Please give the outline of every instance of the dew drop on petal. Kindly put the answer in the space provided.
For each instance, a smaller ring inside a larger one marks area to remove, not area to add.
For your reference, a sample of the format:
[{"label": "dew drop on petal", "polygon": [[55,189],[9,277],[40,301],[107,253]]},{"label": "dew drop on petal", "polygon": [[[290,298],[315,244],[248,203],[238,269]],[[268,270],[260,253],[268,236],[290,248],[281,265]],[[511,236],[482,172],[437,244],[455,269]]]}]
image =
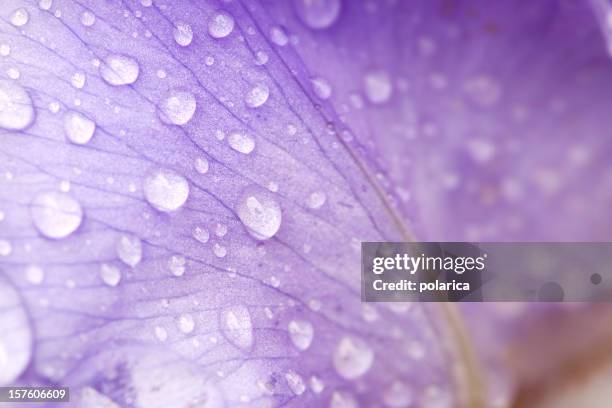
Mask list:
[{"label": "dew drop on petal", "polygon": [[192,232],[193,237],[198,241],[202,243],[207,243],[210,237],[209,231],[204,228],[205,227],[195,226]]},{"label": "dew drop on petal", "polygon": [[30,212],[34,225],[40,233],[49,238],[58,239],[67,237],[75,231],[81,224],[83,217],[83,213],[81,205],[76,200],[66,193],[54,192],[42,192],[36,195],[30,206]]},{"label": "dew drop on petal", "polygon": [[226,37],[231,34],[234,28],[235,23],[233,17],[229,14],[225,12],[221,11],[214,14],[209,21],[208,26],[208,32],[211,37],[219,39]]},{"label": "dew drop on petal", "polygon": [[121,273],[119,269],[115,266],[107,264],[102,264],[100,268],[100,276],[102,280],[105,284],[109,286],[114,287],[118,285],[121,279]]},{"label": "dew drop on petal", "polygon": [[190,314],[181,314],[178,318],[176,322],[178,328],[181,332],[185,334],[189,334],[193,332],[195,327],[195,322],[193,318]]},{"label": "dew drop on petal", "polygon": [[182,22],[178,22],[175,26],[173,31],[173,35],[175,42],[179,45],[184,47],[190,45],[193,39],[193,32],[192,28],[189,24]]},{"label": "dew drop on petal", "polygon": [[299,396],[305,392],[306,388],[303,378],[299,374],[292,370],[285,373],[285,379],[289,387],[294,394]]},{"label": "dew drop on petal", "polygon": [[11,254],[12,252],[12,245],[9,241],[1,239],[0,240],[0,256],[7,256]]},{"label": "dew drop on petal", "polygon": [[150,7],[152,4],[152,0],[140,0],[141,5],[144,7]]},{"label": "dew drop on petal", "polygon": [[253,329],[250,312],[245,306],[241,305],[229,307],[221,311],[220,318],[220,323],[222,332],[228,341],[235,346],[241,349],[249,349],[253,343]]},{"label": "dew drop on petal", "polygon": [[23,87],[12,81],[0,80],[0,127],[9,130],[22,130],[26,128],[33,122],[35,114],[32,101],[30,97]]},{"label": "dew drop on petal", "polygon": [[330,401],[329,408],[358,408],[359,404],[353,395],[345,391],[335,391],[332,395]]},{"label": "dew drop on petal", "polygon": [[288,330],[290,338],[294,346],[298,349],[303,351],[309,348],[312,343],[314,335],[314,330],[313,326],[310,322],[302,320],[292,320],[288,326]]},{"label": "dew drop on petal", "polygon": [[195,159],[194,166],[195,170],[200,174],[204,174],[208,172],[209,168],[209,164],[208,160],[204,157],[199,157]]},{"label": "dew drop on petal", "polygon": [[122,234],[118,239],[115,246],[116,253],[118,257],[122,262],[131,267],[134,267],[140,263],[142,259],[142,244],[141,239],[137,237],[132,235]]},{"label": "dew drop on petal", "polygon": [[332,93],[332,88],[328,81],[323,78],[319,77],[311,79],[312,88],[316,96],[323,100],[326,100],[330,98]]},{"label": "dew drop on petal", "polygon": [[168,261],[168,266],[172,275],[179,277],[185,274],[186,257],[179,255],[172,255]]},{"label": "dew drop on petal", "polygon": [[173,171],[168,169],[161,169],[155,171],[146,177],[143,184],[143,188],[146,200],[152,206],[160,211],[169,212],[175,211],[179,209],[184,205],[188,198],[190,189],[187,181],[184,177]]},{"label": "dew drop on petal", "polygon": [[412,406],[413,400],[413,394],[411,388],[402,382],[398,381],[394,381],[383,393],[383,401],[385,405],[391,408],[403,408]]},{"label": "dew drop on petal", "polygon": [[96,20],[96,16],[91,11],[87,10],[83,11],[80,17],[81,22],[84,26],[88,27],[92,26],[95,22]]},{"label": "dew drop on petal", "polygon": [[325,386],[325,385],[322,380],[318,376],[314,375],[310,377],[309,384],[311,389],[315,394],[319,394],[324,390]]},{"label": "dew drop on petal", "polygon": [[247,93],[244,100],[245,100],[246,105],[252,108],[256,108],[261,106],[268,100],[270,92],[269,88],[264,84],[258,84],[250,89]]},{"label": "dew drop on petal", "polygon": [[96,125],[94,121],[75,111],[69,111],[64,118],[64,131],[68,140],[73,143],[82,145],[88,143],[93,136],[96,128]]},{"label": "dew drop on petal", "polygon": [[25,273],[25,275],[28,282],[34,285],[37,285],[42,283],[44,279],[44,272],[42,268],[36,265],[30,265],[26,268]]},{"label": "dew drop on petal", "polygon": [[99,71],[104,81],[113,86],[129,85],[135,82],[139,75],[140,68],[137,60],[127,55],[113,54],[105,58],[99,67]]},{"label": "dew drop on petal", "polygon": [[156,326],[154,330],[155,336],[160,342],[164,342],[167,340],[168,336],[167,330],[164,328],[160,326]]},{"label": "dew drop on petal", "polygon": [[192,118],[196,110],[196,100],[194,94],[188,91],[176,89],[172,90],[164,97],[159,105],[159,116],[162,121],[167,124],[171,124],[180,126],[189,122]]},{"label": "dew drop on petal", "polygon": [[2,319],[0,319],[0,386],[7,386],[12,384],[21,375],[28,365],[32,356],[32,330],[27,313],[20,297],[16,290],[6,279],[0,278],[0,309],[2,312]]},{"label": "dew drop on petal", "polygon": [[233,131],[228,138],[228,143],[231,148],[236,151],[243,154],[250,154],[254,150],[255,146],[255,141],[252,137],[247,134],[237,131]]},{"label": "dew drop on petal", "polygon": [[244,190],[236,205],[236,211],[241,221],[251,235],[257,239],[262,240],[266,240],[272,238],[278,231],[280,227],[282,219],[282,215],[280,206],[272,194],[267,190],[259,188],[253,186]]},{"label": "dew drop on petal", "polygon": [[374,359],[374,353],[368,344],[363,340],[353,337],[343,337],[337,345],[333,354],[333,364],[338,374],[345,379],[355,379],[360,377],[366,373],[372,366]]},{"label": "dew drop on petal", "polygon": [[28,23],[29,19],[29,15],[28,11],[24,8],[21,8],[14,10],[10,17],[10,20],[11,24],[17,27],[21,27]]},{"label": "dew drop on petal", "polygon": [[283,46],[287,45],[289,40],[288,37],[283,28],[279,27],[273,27],[270,31],[270,38],[273,43],[279,46]]},{"label": "dew drop on petal", "polygon": [[224,258],[227,254],[227,248],[217,243],[215,243],[213,247],[213,253],[219,258]]},{"label": "dew drop on petal", "polygon": [[325,203],[327,199],[326,195],[324,192],[320,191],[316,191],[312,193],[308,196],[307,202],[307,206],[312,209],[318,209],[322,207]]},{"label": "dew drop on petal", "polygon": [[392,97],[393,87],[391,79],[387,72],[380,70],[370,71],[363,78],[365,94],[370,102],[376,104],[381,104],[386,102]]},{"label": "dew drop on petal", "polygon": [[38,4],[39,4],[39,8],[43,10],[49,10],[51,7],[53,3],[53,0],[40,0]]},{"label": "dew drop on petal", "polygon": [[86,80],[86,78],[85,73],[81,72],[77,72],[73,74],[71,78],[71,82],[72,86],[78,89],[80,89],[84,87]]},{"label": "dew drop on petal", "polygon": [[294,0],[293,2],[297,15],[304,24],[310,28],[315,29],[324,29],[329,27],[334,24],[337,20],[341,10],[341,0]]},{"label": "dew drop on petal", "polygon": [[0,47],[0,56],[1,56],[5,57],[9,55],[11,51],[11,47],[7,44],[1,44]]},{"label": "dew drop on petal", "polygon": [[259,65],[264,65],[269,61],[269,57],[267,53],[263,51],[257,51],[255,56],[256,58],[256,64]]}]

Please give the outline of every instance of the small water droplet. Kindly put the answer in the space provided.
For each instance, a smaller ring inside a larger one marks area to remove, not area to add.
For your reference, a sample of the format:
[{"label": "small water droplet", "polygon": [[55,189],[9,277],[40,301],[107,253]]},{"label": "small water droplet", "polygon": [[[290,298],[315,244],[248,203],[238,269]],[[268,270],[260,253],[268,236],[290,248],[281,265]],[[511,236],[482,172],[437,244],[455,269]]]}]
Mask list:
[{"label": "small water droplet", "polygon": [[327,199],[326,195],[324,192],[320,191],[315,191],[309,195],[307,202],[307,206],[312,209],[318,209],[322,207],[325,203]]},{"label": "small water droplet", "polygon": [[336,370],[340,376],[346,379],[355,379],[360,377],[366,373],[371,367],[374,361],[374,353],[366,342],[358,338],[346,336],[342,338],[337,345],[334,351],[333,358],[333,363]]},{"label": "small water droplet", "polygon": [[334,391],[331,397],[329,408],[358,408],[359,404],[353,395],[348,392],[344,391]]},{"label": "small water droplet", "polygon": [[245,97],[245,102],[249,107],[253,108],[257,108],[263,105],[268,99],[270,92],[268,87],[264,84],[258,84],[249,90]]},{"label": "small water droplet", "polygon": [[85,73],[81,72],[77,72],[73,74],[71,78],[71,82],[72,86],[78,89],[80,89],[84,87],[86,81],[86,77]]},{"label": "small water droplet", "polygon": [[241,221],[251,235],[257,239],[264,240],[272,238],[278,231],[280,227],[282,219],[281,209],[277,201],[269,191],[253,186],[245,189],[239,199],[236,206],[236,211]]},{"label": "small water droplet", "polygon": [[118,239],[115,246],[117,257],[124,263],[129,266],[134,267],[140,263],[142,259],[142,242],[138,237],[131,235],[122,234]]},{"label": "small water droplet", "polygon": [[314,336],[314,330],[313,326],[310,322],[303,320],[293,320],[288,324],[288,329],[291,340],[295,347],[302,351],[308,349],[312,343]]},{"label": "small water droplet", "polygon": [[23,26],[28,23],[29,19],[29,15],[28,11],[24,8],[20,8],[18,9],[17,9],[11,14],[10,19],[11,24],[17,27],[19,27]]},{"label": "small water droplet", "polygon": [[179,255],[172,255],[168,261],[168,266],[172,274],[177,277],[184,275],[186,267],[185,268],[186,262],[186,257]]},{"label": "small water droplet", "polygon": [[215,60],[216,59],[212,56],[207,56],[205,59],[205,65],[210,66],[212,66],[214,64]]},{"label": "small water droplet", "polygon": [[178,317],[177,322],[177,326],[181,332],[185,334],[189,334],[193,332],[195,327],[195,322],[193,318],[190,314],[182,314]]},{"label": "small water droplet", "polygon": [[279,46],[283,46],[287,45],[289,40],[288,37],[283,28],[279,27],[273,27],[270,31],[270,38],[272,42]]},{"label": "small water droplet", "polygon": [[473,102],[483,107],[490,107],[495,105],[501,97],[502,91],[501,85],[493,78],[485,75],[481,75],[474,78],[470,78],[465,82],[463,87],[464,91]]},{"label": "small water droplet", "polygon": [[337,20],[340,14],[341,8],[341,0],[294,0],[293,2],[298,16],[305,25],[313,29],[324,29],[333,25]]},{"label": "small water droplet", "polygon": [[208,172],[209,168],[209,164],[208,160],[204,157],[197,157],[194,163],[194,167],[199,174],[204,174]]},{"label": "small water droplet", "polygon": [[150,7],[152,4],[152,0],[140,0],[141,5],[144,7]]},{"label": "small water droplet", "polygon": [[164,342],[167,340],[168,336],[167,330],[164,328],[160,326],[156,326],[154,330],[155,335],[158,340],[162,342]]},{"label": "small water droplet", "polygon": [[247,134],[237,131],[233,131],[228,138],[228,143],[231,148],[240,153],[245,154],[250,154],[254,150],[255,146],[255,142],[253,138]]},{"label": "small water droplet", "polygon": [[0,56],[7,56],[9,55],[11,51],[11,47],[7,44],[1,44],[0,47]]},{"label": "small water droplet", "polygon": [[103,63],[99,64],[99,71],[104,81],[113,86],[129,85],[135,82],[139,75],[140,68],[137,60],[127,55],[113,54],[105,58]]},{"label": "small water droplet", "polygon": [[89,10],[85,10],[81,15],[80,20],[83,25],[87,27],[88,27],[92,26],[95,22],[96,20],[96,16]]},{"label": "small water droplet", "polygon": [[210,36],[218,39],[226,37],[233,31],[235,23],[234,18],[229,14],[225,12],[221,11],[214,14],[209,21],[208,26],[208,31]]},{"label": "small water droplet", "polygon": [[306,389],[306,386],[301,376],[293,370],[289,370],[289,371],[285,373],[285,378],[290,389],[296,395],[300,395],[304,393]]},{"label": "small water droplet", "polygon": [[34,120],[35,114],[31,98],[23,87],[14,82],[5,80],[0,80],[0,127],[9,130],[22,130],[28,127]]},{"label": "small water droplet", "polygon": [[213,247],[213,252],[218,258],[222,258],[226,256],[227,254],[227,248],[217,243],[215,243]]},{"label": "small water droplet", "polygon": [[364,87],[366,96],[371,103],[380,104],[387,102],[392,97],[393,87],[391,79],[389,75],[386,71],[376,70],[367,73],[364,77]]},{"label": "small water droplet", "polygon": [[311,376],[309,381],[310,385],[310,387],[315,394],[319,394],[324,390],[325,386],[323,382],[318,376],[314,375],[312,376]]},{"label": "small water droplet", "polygon": [[102,280],[105,284],[109,286],[114,287],[118,285],[121,279],[121,273],[119,269],[115,266],[107,264],[102,264],[100,268],[100,276]]},{"label": "small water droplet", "polygon": [[328,81],[323,78],[319,77],[311,79],[312,88],[316,96],[323,100],[326,100],[330,98],[332,93],[332,88]]},{"label": "small water droplet", "polygon": [[12,252],[12,244],[7,240],[0,239],[0,256],[7,256],[11,254]]},{"label": "small water droplet", "polygon": [[192,118],[196,110],[196,101],[195,97],[190,91],[175,89],[169,92],[162,100],[159,105],[159,116],[162,121],[167,124],[172,124],[181,126],[189,122]]},{"label": "small water droplet", "polygon": [[398,381],[394,381],[383,393],[383,400],[386,406],[393,408],[403,408],[411,406],[413,402],[413,398],[412,389],[402,382]]},{"label": "small water droplet", "polygon": [[53,1],[54,0],[40,0],[39,3],[39,8],[46,11],[50,9],[52,5]]},{"label": "small water droplet", "polygon": [[82,207],[76,200],[66,193],[54,192],[42,192],[36,195],[30,206],[30,213],[34,224],[40,233],[49,238],[59,239],[67,237],[75,231],[81,224],[83,217]]},{"label": "small water droplet", "polygon": [[224,237],[227,233],[227,226],[223,224],[218,223],[216,226],[215,230],[215,234],[219,237]]},{"label": "small water droplet", "polygon": [[256,64],[259,65],[264,65],[269,61],[269,57],[267,53],[263,51],[257,51],[255,57],[256,55]]},{"label": "small water droplet", "polygon": [[193,32],[192,27],[188,24],[184,22],[177,22],[173,31],[173,35],[174,39],[178,45],[185,47],[191,44],[193,37]]},{"label": "small water droplet", "polygon": [[173,171],[168,169],[161,169],[155,171],[144,179],[143,188],[146,200],[155,208],[160,211],[166,212],[170,212],[178,210],[184,205],[188,198],[190,189],[187,181],[184,177]]},{"label": "small water droplet", "polygon": [[73,143],[82,145],[88,143],[93,136],[96,128],[96,125],[94,121],[75,111],[69,111],[64,118],[64,129],[67,139]]},{"label": "small water droplet", "polygon": [[220,320],[220,324],[224,335],[231,344],[241,349],[249,349],[253,343],[253,329],[250,312],[245,306],[241,305],[229,307],[221,311]]},{"label": "small water droplet", "polygon": [[204,228],[199,226],[195,226],[192,232],[193,237],[198,241],[202,243],[207,243],[210,237],[210,235],[208,231]]},{"label": "small water droplet", "polygon": [[40,284],[43,282],[44,278],[44,272],[42,268],[36,265],[30,265],[25,269],[26,278],[31,284],[36,285]]}]

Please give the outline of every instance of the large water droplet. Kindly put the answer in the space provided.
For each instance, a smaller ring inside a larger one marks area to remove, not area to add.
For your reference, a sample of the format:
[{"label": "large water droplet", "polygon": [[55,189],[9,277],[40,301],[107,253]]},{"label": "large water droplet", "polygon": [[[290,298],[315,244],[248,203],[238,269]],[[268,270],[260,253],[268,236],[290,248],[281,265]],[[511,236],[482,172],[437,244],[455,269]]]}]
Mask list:
[{"label": "large water droplet", "polygon": [[274,197],[269,191],[253,186],[244,191],[237,202],[236,209],[238,216],[250,234],[257,239],[262,240],[270,239],[277,233],[280,227],[282,219],[281,209]]},{"label": "large water droplet", "polygon": [[365,374],[372,366],[374,359],[374,353],[367,343],[360,339],[353,337],[343,337],[337,345],[333,355],[333,363],[336,370],[341,377],[348,379],[355,379]]},{"label": "large water droplet", "polygon": [[195,327],[195,322],[193,318],[190,314],[181,314],[178,318],[176,324],[177,322],[177,326],[182,333],[188,334],[193,332]]},{"label": "large water droplet", "polygon": [[132,235],[128,235],[122,234],[118,239],[115,246],[117,257],[124,263],[129,266],[134,267],[141,262],[142,258],[142,244],[141,240],[137,237]]},{"label": "large water droplet", "polygon": [[81,15],[80,19],[81,23],[85,26],[88,27],[92,26],[95,22],[96,18],[95,14],[89,10],[85,10]]},{"label": "large water droplet", "polygon": [[88,143],[93,136],[96,128],[96,125],[94,121],[75,111],[69,111],[64,118],[64,129],[67,139],[73,143],[82,145]]},{"label": "large water droplet", "polygon": [[347,392],[343,391],[335,391],[331,397],[329,408],[358,408],[359,404],[353,395]]},{"label": "large water droplet", "polygon": [[145,178],[143,188],[146,200],[155,208],[164,212],[171,212],[180,209],[186,202],[190,191],[188,182],[184,177],[173,171],[168,169],[161,169],[155,171]]},{"label": "large water droplet", "polygon": [[23,87],[12,81],[0,80],[0,127],[10,130],[22,130],[28,127],[34,121],[34,110],[31,98]]},{"label": "large water droplet", "polygon": [[17,27],[19,27],[23,26],[28,23],[29,19],[29,15],[28,11],[24,8],[20,8],[18,9],[17,9],[11,14],[10,19],[11,24]]},{"label": "large water droplet", "polygon": [[25,269],[26,278],[31,284],[36,285],[41,284],[44,279],[44,272],[42,268],[36,265],[30,265]]},{"label": "large water droplet", "polygon": [[291,340],[295,347],[302,351],[309,348],[313,340],[314,334],[314,330],[313,326],[310,322],[302,320],[293,320],[288,324],[288,329]]},{"label": "large water droplet", "polygon": [[252,108],[256,108],[262,106],[268,99],[270,92],[268,87],[264,84],[257,84],[246,94],[245,98],[245,102],[248,106]]},{"label": "large water droplet", "polygon": [[234,19],[231,15],[225,12],[221,11],[214,14],[209,21],[208,28],[209,35],[214,38],[223,38],[228,36],[233,30],[235,24]]},{"label": "large water droplet", "polygon": [[304,393],[306,389],[306,386],[303,379],[299,374],[292,370],[285,373],[285,378],[290,389],[296,395],[300,395]]},{"label": "large water droplet", "polygon": [[294,5],[298,16],[304,24],[313,29],[323,29],[331,26],[338,18],[341,8],[341,0],[294,0]]},{"label": "large water droplet", "polygon": [[34,224],[40,233],[47,237],[55,239],[65,238],[74,232],[81,224],[83,217],[82,207],[76,200],[66,193],[54,192],[42,192],[36,195],[30,206],[30,213]]},{"label": "large water droplet", "polygon": [[243,154],[250,154],[254,150],[255,146],[255,142],[253,138],[247,134],[237,131],[233,131],[228,138],[228,143],[232,149]]},{"label": "large water droplet", "polygon": [[19,295],[13,286],[6,280],[0,277],[0,309],[2,312],[2,317],[0,320],[0,386],[7,386],[13,383],[27,367],[32,355],[32,331],[25,308]]},{"label": "large water droplet", "polygon": [[189,24],[182,22],[178,22],[175,26],[173,33],[173,37],[177,44],[184,47],[190,45],[193,39],[193,32],[192,28]]},{"label": "large water droplet", "polygon": [[323,78],[318,77],[311,79],[312,88],[314,92],[320,99],[325,100],[330,98],[332,93],[332,88],[328,81]]},{"label": "large water droplet", "polygon": [[366,96],[371,103],[380,104],[387,102],[391,97],[393,91],[393,87],[391,79],[389,75],[386,71],[376,70],[367,73],[364,77],[364,88]]},{"label": "large water droplet", "polygon": [[253,343],[253,330],[250,312],[245,306],[237,305],[225,309],[221,312],[220,319],[220,324],[224,335],[230,343],[239,348],[244,349],[249,349]]},{"label": "large water droplet", "polygon": [[164,123],[182,126],[191,120],[196,110],[196,100],[194,95],[190,91],[174,89],[172,90],[164,97],[159,105],[159,117]]},{"label": "large water droplet", "polygon": [[118,86],[131,84],[135,82],[139,75],[139,64],[135,59],[126,55],[116,54],[109,55],[100,65],[99,71],[104,81],[113,86]]},{"label": "large water droplet", "polygon": [[102,264],[100,268],[100,276],[102,280],[105,284],[109,286],[114,287],[118,285],[121,279],[121,273],[119,269],[115,266],[107,264]]}]

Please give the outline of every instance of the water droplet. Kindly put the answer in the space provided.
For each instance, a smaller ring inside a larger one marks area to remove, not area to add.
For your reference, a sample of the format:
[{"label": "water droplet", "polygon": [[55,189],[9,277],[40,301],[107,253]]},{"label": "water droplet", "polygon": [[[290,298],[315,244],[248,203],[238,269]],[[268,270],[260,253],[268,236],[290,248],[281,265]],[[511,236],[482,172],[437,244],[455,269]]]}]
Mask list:
[{"label": "water droplet", "polygon": [[19,8],[12,13],[10,17],[10,21],[13,26],[19,27],[23,26],[28,23],[29,19],[29,15],[28,11],[24,8]]},{"label": "water droplet", "polygon": [[296,395],[300,395],[304,393],[306,389],[306,386],[301,376],[293,370],[289,370],[289,371],[285,373],[285,378],[290,389]]},{"label": "water droplet", "polygon": [[66,193],[54,192],[42,192],[36,195],[30,206],[30,213],[34,224],[40,233],[49,238],[58,239],[67,237],[75,231],[81,224],[83,217],[82,207],[76,200]]},{"label": "water droplet", "polygon": [[247,134],[237,131],[231,132],[228,138],[228,142],[231,148],[240,153],[245,154],[249,154],[253,151],[255,147],[255,143],[254,139]]},{"label": "water droplet", "polygon": [[195,322],[193,318],[190,314],[182,314],[178,317],[177,322],[177,326],[181,332],[185,334],[189,334],[193,332],[195,327]]},{"label": "water droplet", "polygon": [[207,173],[209,169],[209,164],[208,160],[204,157],[199,157],[195,159],[194,167],[198,173],[203,174]]},{"label": "water droplet", "polygon": [[88,27],[92,26],[95,22],[96,20],[96,16],[89,10],[85,10],[81,15],[80,20],[83,25],[87,27]]},{"label": "water droplet", "polygon": [[18,69],[14,68],[8,68],[6,72],[9,78],[14,80],[19,79],[20,75],[20,73]]},{"label": "water droplet", "polygon": [[113,86],[118,86],[131,84],[135,82],[139,75],[139,65],[136,59],[125,55],[117,54],[113,54],[104,59],[103,63],[99,67],[99,71],[104,81]]},{"label": "water droplet", "polygon": [[366,96],[371,103],[380,104],[387,102],[392,97],[393,88],[391,78],[387,72],[380,70],[372,71],[366,74],[364,78],[364,87]]},{"label": "water droplet", "polygon": [[202,243],[207,243],[210,237],[210,235],[208,231],[204,228],[199,226],[195,226],[192,232],[193,237],[198,241]]},{"label": "water droplet", "polygon": [[100,268],[100,276],[102,280],[105,284],[109,286],[114,287],[118,285],[121,279],[121,274],[120,270],[116,267],[112,265],[106,264],[102,264]]},{"label": "water droplet", "polygon": [[42,283],[44,279],[44,273],[43,269],[36,265],[30,265],[25,269],[26,279],[32,284],[37,285]]},{"label": "water droplet", "polygon": [[182,276],[185,272],[186,258],[180,255],[174,255],[169,258],[168,265],[170,271],[173,275],[178,277]]},{"label": "water droplet", "polygon": [[160,211],[166,212],[170,212],[178,210],[184,205],[188,198],[190,189],[187,181],[184,177],[173,171],[168,169],[162,169],[152,172],[144,181],[143,188],[146,200],[155,208]]},{"label": "water droplet", "polygon": [[0,127],[9,130],[22,130],[28,127],[33,121],[35,115],[31,98],[23,87],[14,82],[5,80],[0,80]]},{"label": "water droplet", "polygon": [[220,39],[226,37],[233,31],[235,23],[233,17],[229,14],[225,12],[221,11],[214,14],[209,21],[208,28],[209,35],[214,38]]},{"label": "water droplet", "polygon": [[27,313],[23,304],[21,298],[13,286],[5,279],[0,278],[0,309],[2,312],[2,318],[3,326],[0,332],[0,386],[6,386],[11,385],[22,373],[28,365],[32,356],[32,331]]},{"label": "water droplet", "polygon": [[324,390],[325,386],[323,382],[318,376],[314,375],[310,377],[309,384],[310,382],[310,387],[314,393],[319,394]]},{"label": "water droplet", "polygon": [[175,26],[173,33],[173,37],[177,44],[184,47],[190,45],[193,39],[193,32],[192,28],[189,24],[182,22],[178,22]]},{"label": "water droplet", "polygon": [[328,81],[322,78],[319,77],[311,79],[311,82],[315,95],[321,99],[326,100],[330,98],[332,93],[332,88]]},{"label": "water droplet", "polygon": [[194,95],[190,91],[174,89],[172,90],[164,97],[159,106],[159,116],[162,121],[167,124],[172,124],[182,126],[191,120],[196,110],[196,100]]},{"label": "water droplet", "polygon": [[262,106],[268,99],[270,92],[268,87],[264,84],[257,84],[246,94],[245,98],[245,102],[248,106],[252,108],[256,108]]},{"label": "water droplet", "polygon": [[347,392],[343,391],[335,391],[331,397],[329,408],[358,408],[359,406],[357,401],[353,395]]},{"label": "water droplet", "polygon": [[10,54],[11,48],[8,44],[1,44],[0,47],[0,56],[7,56]]},{"label": "water droplet", "polygon": [[355,379],[365,374],[371,367],[374,360],[374,353],[367,343],[360,339],[353,337],[343,337],[337,345],[333,355],[333,363],[336,370],[340,376],[346,379]]},{"label": "water droplet", "polygon": [[137,237],[132,235],[128,235],[122,234],[118,239],[115,246],[117,257],[124,263],[129,266],[134,267],[140,263],[142,259],[142,244],[141,240]]},{"label": "water droplet", "polygon": [[11,254],[12,252],[12,245],[9,241],[5,240],[0,240],[0,256],[7,256]]},{"label": "water droplet", "polygon": [[313,326],[310,322],[302,320],[293,320],[288,324],[288,329],[291,340],[295,347],[302,351],[309,348],[313,340],[314,334],[314,330]]},{"label": "water droplet", "polygon": [[400,381],[396,381],[391,384],[391,386],[385,390],[383,396],[383,400],[386,406],[393,408],[402,408],[411,406],[413,399],[412,391],[410,387]]},{"label": "water droplet", "polygon": [[167,330],[164,328],[160,326],[156,326],[154,330],[155,335],[158,340],[162,342],[164,342],[167,340],[168,336]]},{"label": "water droplet", "polygon": [[257,51],[256,56],[256,64],[259,65],[264,65],[269,61],[269,57],[267,53],[263,51]]},{"label": "water droplet", "polygon": [[217,243],[215,243],[215,245],[213,247],[213,252],[218,258],[222,258],[226,256],[227,254],[227,248]]},{"label": "water droplet", "polygon": [[75,88],[80,89],[84,87],[86,80],[86,78],[85,73],[81,72],[77,72],[72,75],[71,79],[71,83]]},{"label": "water droplet", "polygon": [[216,226],[215,230],[215,234],[219,237],[224,237],[227,233],[228,230],[226,225],[218,223]]},{"label": "water droplet", "polygon": [[279,27],[273,27],[270,31],[270,38],[276,45],[280,46],[284,46],[288,44],[288,38],[283,28]]},{"label": "water droplet", "polygon": [[327,199],[326,195],[324,192],[320,191],[315,191],[309,195],[307,202],[307,206],[312,209],[318,209],[322,207],[325,203]]},{"label": "water droplet", "polygon": [[278,231],[280,227],[282,218],[281,209],[279,205],[273,196],[269,191],[253,186],[244,191],[238,201],[236,208],[238,216],[250,234],[257,239],[264,240],[272,238]]},{"label": "water droplet", "polygon": [[69,111],[64,118],[64,129],[67,139],[73,143],[82,145],[88,143],[93,136],[96,128],[96,125],[94,121],[75,111]]},{"label": "water droplet", "polygon": [[40,0],[39,3],[39,8],[43,10],[48,10],[51,8],[53,1],[54,0]]},{"label": "water droplet", "polygon": [[210,66],[212,66],[214,64],[215,60],[216,59],[212,56],[207,56],[205,59],[205,65]]},{"label": "water droplet", "polygon": [[483,107],[490,107],[496,104],[501,97],[502,91],[500,84],[495,79],[488,76],[484,75],[469,79],[465,82],[463,87],[464,91],[473,102]]},{"label": "water droplet", "polygon": [[229,342],[235,346],[242,349],[249,349],[253,343],[253,329],[250,312],[245,306],[239,305],[236,306],[232,306],[223,310],[220,317],[220,324],[224,335]]},{"label": "water droplet", "polygon": [[141,5],[144,7],[150,7],[152,4],[152,0],[140,0]]},{"label": "water droplet", "polygon": [[329,27],[337,21],[341,8],[341,0],[294,0],[294,5],[298,16],[305,25],[313,29],[324,29]]}]

